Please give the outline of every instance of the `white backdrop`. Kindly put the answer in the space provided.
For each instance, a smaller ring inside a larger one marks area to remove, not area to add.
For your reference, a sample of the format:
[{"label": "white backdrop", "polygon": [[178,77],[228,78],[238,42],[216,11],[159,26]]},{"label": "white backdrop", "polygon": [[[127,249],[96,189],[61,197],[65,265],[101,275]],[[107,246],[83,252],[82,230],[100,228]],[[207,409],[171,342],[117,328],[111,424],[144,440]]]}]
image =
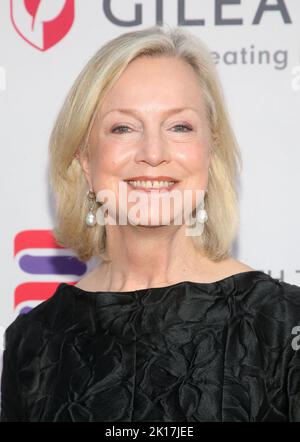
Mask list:
[{"label": "white backdrop", "polygon": [[2,332],[21,311],[25,312],[51,295],[60,282],[76,281],[94,265],[91,261],[87,266],[72,259],[72,251],[56,248],[51,236],[53,225],[53,202],[48,183],[48,140],[55,117],[73,81],[88,60],[104,43],[122,33],[155,25],[159,19],[169,26],[182,26],[200,38],[209,46],[218,68],[235,132],[242,151],[244,165],[240,193],[241,229],[235,249],[235,257],[253,267],[288,282],[300,285],[300,239],[299,228],[300,214],[299,199],[300,177],[299,171],[300,159],[299,139],[300,117],[300,0],[246,0],[242,1],[208,0],[165,1],[143,0],[43,0],[0,0],[0,56],[1,168],[0,181],[2,224],[0,231],[1,304],[0,325]]}]

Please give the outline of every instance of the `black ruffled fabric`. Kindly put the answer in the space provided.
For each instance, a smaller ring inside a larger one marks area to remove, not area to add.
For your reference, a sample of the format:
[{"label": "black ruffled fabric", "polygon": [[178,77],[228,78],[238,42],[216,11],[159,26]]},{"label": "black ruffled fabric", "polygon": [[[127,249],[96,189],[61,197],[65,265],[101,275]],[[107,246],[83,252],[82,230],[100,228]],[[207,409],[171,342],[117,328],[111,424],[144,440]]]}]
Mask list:
[{"label": "black ruffled fabric", "polygon": [[295,326],[300,326],[300,288],[273,278],[261,271],[249,271],[230,276],[214,283],[181,282],[166,287],[145,289],[128,292],[88,292],[66,283],[61,283],[52,297],[26,314],[20,316],[7,328],[1,384],[1,421],[107,421],[179,422],[256,421],[300,421],[300,351],[293,349],[292,342],[298,336],[292,333]]}]

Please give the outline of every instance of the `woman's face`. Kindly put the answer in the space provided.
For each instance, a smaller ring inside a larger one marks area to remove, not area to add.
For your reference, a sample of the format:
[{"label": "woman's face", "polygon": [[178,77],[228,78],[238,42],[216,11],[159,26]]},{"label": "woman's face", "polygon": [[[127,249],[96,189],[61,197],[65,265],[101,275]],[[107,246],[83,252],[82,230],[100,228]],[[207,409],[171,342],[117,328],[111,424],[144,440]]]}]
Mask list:
[{"label": "woman's face", "polygon": [[[90,187],[97,193],[104,190],[115,196],[115,202],[106,200],[106,207],[111,208],[115,204],[116,216],[124,212],[125,203],[127,212],[127,223],[145,225],[154,225],[171,224],[163,220],[162,215],[167,210],[149,201],[154,194],[166,197],[178,192],[184,201],[184,192],[199,190],[203,191],[207,188],[209,160],[210,132],[206,116],[203,95],[196,75],[192,67],[184,61],[169,57],[153,58],[143,56],[130,63],[103,101],[92,129],[90,138],[91,156],[82,163],[86,178]],[[174,186],[150,191],[142,182],[142,190],[127,181],[129,177],[136,181],[139,176],[154,177],[168,177],[176,182]],[[183,208],[171,206],[169,198],[170,212],[170,221],[183,212]],[[120,193],[120,182],[127,191],[127,197]],[[131,191],[138,199],[130,201],[128,197]],[[131,209],[140,201],[139,212]],[[193,193],[192,200],[194,209],[197,204]]]}]

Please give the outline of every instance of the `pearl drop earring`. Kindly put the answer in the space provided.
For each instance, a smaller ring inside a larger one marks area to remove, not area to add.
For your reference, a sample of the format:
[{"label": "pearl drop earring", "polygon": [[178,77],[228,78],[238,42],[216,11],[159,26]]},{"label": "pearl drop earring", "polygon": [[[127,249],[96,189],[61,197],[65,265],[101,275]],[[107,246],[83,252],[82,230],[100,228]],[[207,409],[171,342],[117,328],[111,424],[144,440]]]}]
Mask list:
[{"label": "pearl drop earring", "polygon": [[[203,200],[200,206],[199,210],[197,210],[196,218],[196,222],[200,223],[201,224],[205,224],[205,221],[206,223],[208,219],[208,215],[207,212],[204,207],[204,200]],[[205,194],[209,193],[208,192],[207,188],[205,191]]]},{"label": "pearl drop earring", "polygon": [[197,212],[197,217],[196,215],[197,222],[205,224],[204,223],[208,220],[208,216],[206,210],[203,208],[202,208],[198,211]]},{"label": "pearl drop earring", "polygon": [[202,202],[200,206],[196,212],[196,216],[194,221],[193,224],[186,228],[186,235],[189,236],[201,236],[204,230],[204,225],[205,223],[208,219],[208,215],[205,209],[204,208],[204,202]]},{"label": "pearl drop earring", "polygon": [[87,193],[88,202],[89,210],[86,216],[86,224],[88,227],[92,227],[95,226],[96,222],[96,214],[94,213],[94,209],[96,200],[96,196],[93,190],[91,188]]}]

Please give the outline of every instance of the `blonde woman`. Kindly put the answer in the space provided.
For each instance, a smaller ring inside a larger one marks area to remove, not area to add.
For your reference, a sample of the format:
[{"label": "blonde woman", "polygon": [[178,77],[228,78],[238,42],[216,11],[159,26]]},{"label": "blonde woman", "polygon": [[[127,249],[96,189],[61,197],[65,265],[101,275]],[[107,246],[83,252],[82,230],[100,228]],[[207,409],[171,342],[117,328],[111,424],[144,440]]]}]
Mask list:
[{"label": "blonde woman", "polygon": [[54,232],[59,243],[74,250],[80,260],[99,258],[99,264],[76,284],[60,283],[52,297],[25,315],[21,315],[7,328],[3,363],[1,420],[7,421],[300,421],[300,359],[295,331],[300,324],[300,288],[278,280],[233,258],[231,249],[239,227],[236,187],[241,164],[239,150],[230,123],[218,77],[208,49],[199,39],[178,28],[170,29],[152,28],[126,33],[106,43],[92,58],[77,78],[57,118],[50,140],[50,176],[57,203],[57,222]]}]

